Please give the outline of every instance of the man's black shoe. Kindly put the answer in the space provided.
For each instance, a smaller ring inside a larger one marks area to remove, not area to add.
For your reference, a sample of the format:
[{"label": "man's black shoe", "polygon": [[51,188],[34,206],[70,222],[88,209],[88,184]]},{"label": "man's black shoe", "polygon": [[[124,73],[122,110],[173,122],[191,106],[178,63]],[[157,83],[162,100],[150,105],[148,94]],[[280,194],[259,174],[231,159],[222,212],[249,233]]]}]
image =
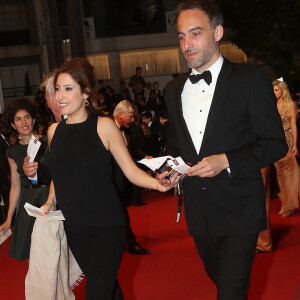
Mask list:
[{"label": "man's black shoe", "polygon": [[128,252],[131,254],[140,255],[144,255],[152,253],[150,252],[152,251],[142,248],[140,245],[136,244],[134,246],[130,246],[130,248],[128,245]]}]

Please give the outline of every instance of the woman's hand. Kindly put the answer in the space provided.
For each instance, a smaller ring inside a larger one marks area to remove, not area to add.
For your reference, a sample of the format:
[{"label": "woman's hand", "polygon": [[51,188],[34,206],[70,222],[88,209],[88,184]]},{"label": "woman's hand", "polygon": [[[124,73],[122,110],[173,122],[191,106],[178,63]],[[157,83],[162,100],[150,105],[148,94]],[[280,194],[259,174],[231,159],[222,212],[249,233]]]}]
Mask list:
[{"label": "woman's hand", "polygon": [[52,203],[48,202],[47,202],[42,206],[39,208],[45,212],[45,214],[48,214],[49,211],[54,211],[55,209],[54,205]]},{"label": "woman's hand", "polygon": [[11,224],[11,221],[7,220],[1,225],[0,226],[0,235],[4,235],[6,231],[10,228]]},{"label": "woman's hand", "polygon": [[177,172],[173,175],[171,179],[167,179],[165,178],[168,174],[168,172],[166,171],[156,176],[158,182],[157,185],[157,190],[161,192],[165,192],[168,191],[176,185],[180,179],[180,177],[178,173]]},{"label": "woman's hand", "polygon": [[26,176],[29,177],[34,177],[36,175],[38,167],[38,163],[36,162],[29,162],[30,156],[26,156],[24,159],[23,166],[23,170]]}]

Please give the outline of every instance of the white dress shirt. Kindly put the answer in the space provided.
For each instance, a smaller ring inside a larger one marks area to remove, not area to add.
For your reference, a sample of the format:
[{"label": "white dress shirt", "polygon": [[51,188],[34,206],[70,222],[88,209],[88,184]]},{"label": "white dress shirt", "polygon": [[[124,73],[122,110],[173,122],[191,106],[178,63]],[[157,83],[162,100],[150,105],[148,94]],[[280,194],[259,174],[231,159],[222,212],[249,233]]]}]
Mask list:
[{"label": "white dress shirt", "polygon": [[[190,134],[196,151],[199,153],[201,146],[204,134],[208,116],[214,93],[217,80],[224,60],[220,54],[220,58],[208,69],[211,73],[212,77],[212,81],[209,86],[202,78],[198,83],[192,84],[188,78],[185,84],[181,95],[182,103],[183,116],[187,125]],[[199,73],[193,68],[191,74],[195,75]]]}]

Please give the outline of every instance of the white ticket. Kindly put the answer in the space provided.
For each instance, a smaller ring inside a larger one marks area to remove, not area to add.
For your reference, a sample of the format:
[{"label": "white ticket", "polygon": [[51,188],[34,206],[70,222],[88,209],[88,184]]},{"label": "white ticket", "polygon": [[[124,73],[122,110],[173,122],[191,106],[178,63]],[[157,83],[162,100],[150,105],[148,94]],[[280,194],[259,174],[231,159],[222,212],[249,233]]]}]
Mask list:
[{"label": "white ticket", "polygon": [[30,139],[30,141],[28,145],[27,151],[27,155],[31,156],[30,157],[29,162],[33,162],[40,147],[41,143],[41,142],[37,140],[34,136],[33,134]]}]

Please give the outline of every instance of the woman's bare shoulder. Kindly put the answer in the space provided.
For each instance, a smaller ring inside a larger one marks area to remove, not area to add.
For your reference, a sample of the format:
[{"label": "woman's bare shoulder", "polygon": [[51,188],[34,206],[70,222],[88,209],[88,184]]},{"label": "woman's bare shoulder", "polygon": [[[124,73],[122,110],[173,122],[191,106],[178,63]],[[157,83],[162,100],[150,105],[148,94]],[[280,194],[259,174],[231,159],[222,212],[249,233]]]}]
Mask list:
[{"label": "woman's bare shoulder", "polygon": [[117,126],[116,125],[113,119],[112,119],[108,117],[102,116],[98,116],[98,125],[97,123],[98,129],[105,129],[103,130],[107,129],[111,130],[112,129],[116,129]]},{"label": "woman's bare shoulder", "polygon": [[51,123],[50,127],[49,127],[47,132],[48,144],[50,144],[56,129],[58,124],[60,123],[56,122],[52,124]]},{"label": "woman's bare shoulder", "polygon": [[54,133],[58,124],[60,123],[58,122],[54,122],[56,123],[52,123],[49,127],[48,130],[48,134],[50,132]]}]

